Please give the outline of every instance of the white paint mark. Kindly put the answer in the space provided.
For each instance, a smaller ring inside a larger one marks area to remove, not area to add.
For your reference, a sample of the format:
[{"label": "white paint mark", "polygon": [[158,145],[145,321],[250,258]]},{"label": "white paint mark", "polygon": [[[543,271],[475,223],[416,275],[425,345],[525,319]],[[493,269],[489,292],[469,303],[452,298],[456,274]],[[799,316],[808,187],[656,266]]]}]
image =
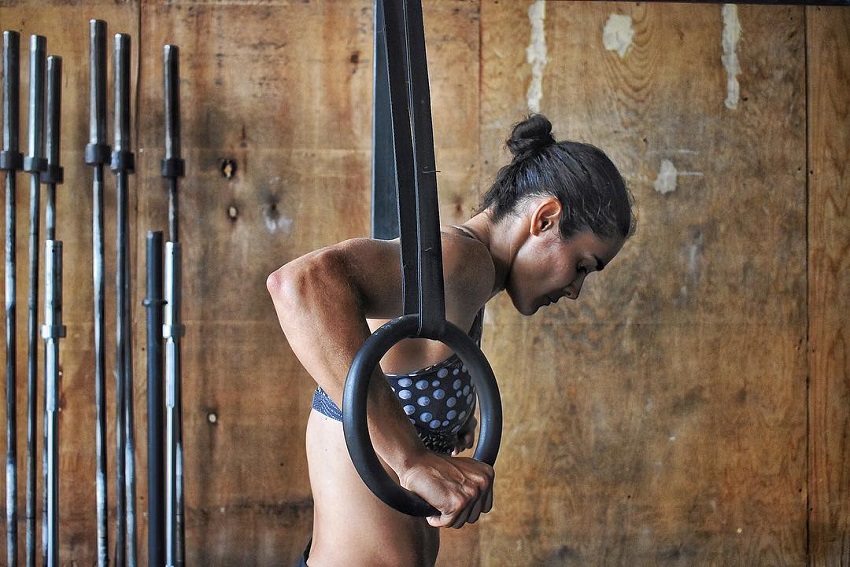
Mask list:
[{"label": "white paint mark", "polygon": [[289,233],[294,220],[283,214],[278,213],[277,215],[265,213],[264,216],[265,225],[268,231],[272,234],[274,234],[280,231],[287,233]]},{"label": "white paint mark", "polygon": [[657,178],[654,183],[655,190],[663,194],[669,193],[676,190],[678,172],[673,163],[669,160],[662,160],[660,170]]},{"label": "white paint mark", "polygon": [[620,58],[624,58],[629,49],[632,47],[632,42],[634,35],[634,30],[632,26],[632,20],[630,16],[621,14],[612,14],[607,21],[603,31],[603,44],[606,50],[615,51],[619,54]]},{"label": "white paint mark", "polygon": [[688,263],[689,273],[693,275],[697,274],[698,270],[698,264],[699,256],[701,248],[701,242],[691,245],[689,253],[689,259]]},{"label": "white paint mark", "polygon": [[732,4],[725,4],[722,9],[723,28],[722,37],[722,53],[721,60],[727,74],[727,96],[725,102],[726,107],[733,110],[737,108],[740,95],[740,87],[737,77],[741,72],[737,51],[737,47],[741,34],[741,28],[736,5]]},{"label": "white paint mark", "polygon": [[690,247],[688,257],[688,268],[691,279],[696,283],[699,279],[699,261],[702,253],[703,243],[703,238],[701,232],[698,232],[695,237],[694,241]]},{"label": "white paint mark", "polygon": [[527,103],[529,111],[534,113],[540,112],[540,104],[543,94],[542,87],[543,71],[548,62],[545,32],[545,0],[537,0],[529,7],[528,14],[531,26],[531,33],[530,42],[526,50],[527,62],[532,66],[532,76],[527,92]]}]

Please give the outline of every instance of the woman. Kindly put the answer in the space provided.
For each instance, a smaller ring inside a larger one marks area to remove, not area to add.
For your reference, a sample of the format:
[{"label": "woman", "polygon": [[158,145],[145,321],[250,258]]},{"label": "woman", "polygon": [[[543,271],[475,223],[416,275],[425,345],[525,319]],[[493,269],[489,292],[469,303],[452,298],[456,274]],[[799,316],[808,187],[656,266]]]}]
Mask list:
[{"label": "woman", "polygon": [[[408,338],[390,349],[375,372],[368,395],[368,422],[374,449],[390,473],[404,487],[416,493],[442,513],[428,519],[405,516],[382,503],[365,486],[352,465],[345,445],[339,411],[346,374],[354,357],[372,330],[403,313],[398,241],[354,239],[307,254],[272,273],[267,282],[283,330],[296,356],[318,384],[307,428],[307,452],[314,507],[313,540],[300,565],[323,566],[405,567],[434,566],[439,549],[439,527],[460,527],[492,509],[494,471],[487,465],[456,454],[472,445],[474,396],[465,366],[440,342]],[[631,200],[620,174],[604,153],[592,146],[567,141],[556,143],[550,121],[541,115],[534,115],[515,126],[507,145],[515,157],[502,169],[484,199],[481,211],[461,225],[442,227],[446,318],[479,340],[484,304],[503,290],[521,314],[528,315],[565,297],[577,300],[586,276],[605,268],[635,229]]]}]

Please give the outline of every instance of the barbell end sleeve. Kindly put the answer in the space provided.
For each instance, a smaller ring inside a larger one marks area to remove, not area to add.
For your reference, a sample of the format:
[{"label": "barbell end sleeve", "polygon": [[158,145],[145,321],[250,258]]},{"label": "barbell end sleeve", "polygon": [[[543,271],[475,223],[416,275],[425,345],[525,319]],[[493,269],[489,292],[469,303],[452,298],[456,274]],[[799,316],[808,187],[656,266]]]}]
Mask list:
[{"label": "barbell end sleeve", "polygon": [[179,103],[180,99],[179,90],[179,48],[174,45],[165,45],[163,58],[164,83],[165,147],[165,160],[179,160],[181,156],[180,112]]},{"label": "barbell end sleeve", "polygon": [[112,169],[118,171],[127,169],[119,169],[130,162],[126,157],[119,160],[116,167],[116,153],[122,156],[133,155],[129,152],[130,142],[130,83],[131,49],[130,38],[128,34],[118,33],[114,37],[114,145]]},{"label": "barbell end sleeve", "polygon": [[135,167],[134,155],[130,149],[130,55],[131,51],[130,35],[119,33],[114,36],[114,143],[111,158],[110,169],[116,173],[134,172]]},{"label": "barbell end sleeve", "polygon": [[40,176],[40,182],[44,184],[56,185],[64,183],[64,171],[60,164],[61,115],[62,77],[62,58],[58,56],[48,56],[47,61],[47,107],[46,112],[47,116],[46,127],[46,156],[47,164]]},{"label": "barbell end sleeve", "polygon": [[46,168],[47,162],[44,156],[44,86],[46,59],[46,37],[38,35],[32,35],[30,39],[29,99],[28,133],[29,152],[24,161],[24,169],[29,172],[34,173],[42,171]]},{"label": "barbell end sleeve", "polygon": [[[89,95],[90,108],[89,121],[89,146],[105,146],[106,138],[107,92],[107,82],[106,75],[107,71],[106,32],[107,28],[105,20],[91,19],[90,24],[90,31],[89,35],[90,43],[89,64],[90,68]],[[108,159],[108,148],[107,153],[99,163],[107,163]],[[88,159],[89,155],[87,145],[87,164],[94,165]]]},{"label": "barbell end sleeve", "polygon": [[63,169],[60,165],[61,115],[62,77],[62,58],[58,56],[48,56],[47,62],[46,144],[45,149],[47,164],[40,178],[41,183],[54,185],[63,183],[64,178]]},{"label": "barbell end sleeve", "polygon": [[[15,31],[3,31],[3,152],[20,156],[19,147],[19,96],[20,74],[20,34]],[[20,157],[16,169],[20,169]],[[15,163],[14,159],[6,161],[8,163]],[[3,169],[9,170],[12,168],[4,167]]]}]

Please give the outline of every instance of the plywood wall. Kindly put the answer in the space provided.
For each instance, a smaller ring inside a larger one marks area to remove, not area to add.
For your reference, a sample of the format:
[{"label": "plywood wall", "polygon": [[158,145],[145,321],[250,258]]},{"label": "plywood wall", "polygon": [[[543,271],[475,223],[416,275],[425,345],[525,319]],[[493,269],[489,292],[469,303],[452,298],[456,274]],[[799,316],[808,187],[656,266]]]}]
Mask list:
[{"label": "plywood wall", "polygon": [[[505,381],[507,433],[502,465],[501,503],[517,521],[502,522],[490,517],[482,550],[491,561],[507,556],[509,564],[553,565],[572,564],[654,565],[803,564],[806,557],[806,377],[805,356],[806,324],[806,253],[804,12],[799,9],[740,7],[737,14],[745,33],[737,51],[744,73],[737,109],[726,108],[726,75],[721,63],[723,23],[720,6],[584,5],[548,4],[546,10],[548,64],[544,70],[541,109],[557,120],[560,135],[590,141],[611,152],[636,196],[640,226],[637,234],[607,271],[594,278],[581,301],[532,320],[516,319],[508,307],[492,312],[495,331],[487,336],[497,366],[522,358],[522,378]],[[517,40],[502,31],[528,24],[525,8],[506,15],[498,3],[483,8],[485,79],[508,76],[506,65],[527,76],[529,67],[487,56],[503,52]],[[630,17],[634,35],[624,55],[605,49],[602,33],[613,13]],[[525,100],[527,79],[487,91],[496,99]],[[676,169],[675,188],[655,186],[666,164]],[[503,134],[496,129],[482,146],[487,154],[496,150]],[[502,121],[498,103],[493,114],[485,107],[486,121]]]},{"label": "plywood wall", "polygon": [[[506,155],[502,145],[511,125],[536,105],[553,120],[557,136],[592,142],[606,150],[621,169],[636,199],[640,229],[610,268],[589,281],[579,302],[524,320],[501,298],[488,309],[484,346],[503,389],[506,429],[497,468],[496,509],[479,524],[445,534],[439,566],[670,565],[850,565],[850,465],[846,443],[850,414],[846,347],[848,138],[850,9],[714,5],[548,2],[541,13],[525,0],[424,1],[442,220],[456,222],[470,214]],[[188,563],[194,565],[290,565],[309,535],[312,508],[302,442],[312,385],[283,339],[264,288],[265,275],[287,260],[327,243],[369,233],[372,12],[370,0],[279,2],[7,2],[0,6],[1,27],[48,36],[48,52],[65,57],[62,156],[67,181],[59,190],[58,236],[65,242],[67,339],[62,342],[61,562],[93,565],[95,545],[91,281],[91,173],[81,153],[88,140],[88,19],[96,17],[133,37],[135,173],[132,182],[139,508],[145,511],[144,248],[145,233],[166,228],[166,195],[159,169],[163,146],[162,45],[180,46],[184,157],[187,170],[180,186],[184,276],[184,371]],[[606,47],[605,29],[631,33],[622,53]],[[18,226],[27,228],[27,190],[19,189]],[[147,520],[140,512],[139,551],[145,565]],[[738,98],[729,97],[733,55],[738,61]],[[26,264],[25,228],[19,228],[19,263]],[[109,277],[107,311],[114,318],[114,280]],[[741,29],[738,43],[722,42],[736,22]],[[114,181],[108,176],[107,211],[114,211]],[[20,275],[18,305],[26,305],[26,276]],[[107,241],[107,269],[114,269],[114,239]],[[19,410],[19,451],[22,464],[25,426]],[[545,46],[545,66],[528,61]],[[540,86],[540,99],[528,96],[531,83]],[[107,234],[114,234],[114,214],[108,214]],[[19,352],[19,376],[25,376],[24,354]]]},{"label": "plywood wall", "polygon": [[850,360],[847,342],[847,321],[849,290],[848,249],[850,242],[850,222],[848,218],[848,200],[850,152],[850,106],[846,97],[839,95],[837,85],[847,84],[850,79],[850,60],[843,48],[850,39],[850,15],[846,10],[812,9],[807,11],[807,37],[811,38],[808,50],[811,72],[809,76],[809,196],[808,231],[809,245],[808,266],[809,288],[809,360],[810,392],[808,409],[810,418],[809,456],[810,558],[813,565],[850,565],[850,448],[847,441],[850,436]]}]

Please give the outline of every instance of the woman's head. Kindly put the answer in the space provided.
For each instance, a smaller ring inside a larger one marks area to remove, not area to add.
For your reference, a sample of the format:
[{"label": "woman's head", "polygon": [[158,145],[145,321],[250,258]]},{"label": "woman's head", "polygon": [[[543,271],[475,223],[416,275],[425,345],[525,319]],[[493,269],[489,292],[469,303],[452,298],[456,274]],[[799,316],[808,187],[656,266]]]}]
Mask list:
[{"label": "woman's head", "polygon": [[566,141],[556,142],[551,132],[551,123],[543,115],[533,115],[515,126],[507,144],[514,156],[512,162],[500,170],[494,183],[484,198],[483,207],[492,223],[522,228],[511,241],[510,252],[505,261],[504,288],[520,313],[528,315],[565,297],[577,299],[587,275],[604,269],[635,230],[631,197],[617,168],[601,150],[588,144]]},{"label": "woman's head", "polygon": [[483,201],[482,208],[490,211],[492,221],[497,222],[506,216],[518,211],[530,198],[548,196],[557,198],[562,207],[559,224],[561,238],[566,239],[588,230],[603,240],[624,241],[634,233],[635,227],[631,197],[617,168],[601,150],[589,144],[567,141],[557,142],[552,134],[552,123],[544,116],[536,113],[515,126],[506,144],[514,156],[511,163],[501,169]]}]

